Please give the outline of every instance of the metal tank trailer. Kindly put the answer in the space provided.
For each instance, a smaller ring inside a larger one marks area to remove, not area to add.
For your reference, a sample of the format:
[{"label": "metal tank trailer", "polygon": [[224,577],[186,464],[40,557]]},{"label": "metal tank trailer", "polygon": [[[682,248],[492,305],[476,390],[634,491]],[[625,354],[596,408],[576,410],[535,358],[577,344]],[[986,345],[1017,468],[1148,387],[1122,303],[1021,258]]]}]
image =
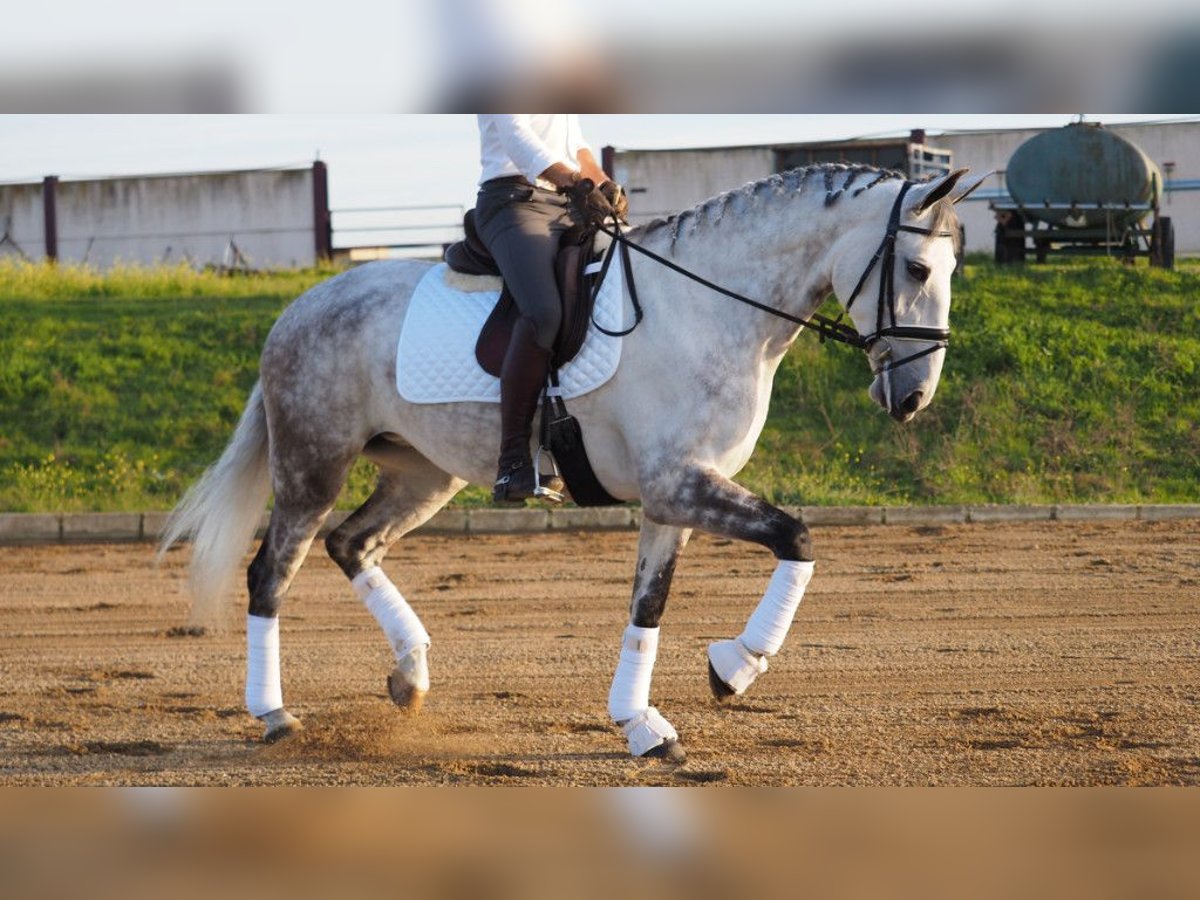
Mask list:
[{"label": "metal tank trailer", "polygon": [[996,214],[995,259],[999,264],[1023,262],[1031,252],[1040,264],[1051,254],[1094,254],[1118,256],[1131,262],[1139,256],[1147,256],[1151,265],[1174,268],[1174,232],[1170,217],[1160,216],[1159,202],[1163,186],[1161,171],[1138,146],[1096,123],[1077,122],[1030,138],[1013,153],[1005,174],[1011,202],[999,201],[991,203]]}]

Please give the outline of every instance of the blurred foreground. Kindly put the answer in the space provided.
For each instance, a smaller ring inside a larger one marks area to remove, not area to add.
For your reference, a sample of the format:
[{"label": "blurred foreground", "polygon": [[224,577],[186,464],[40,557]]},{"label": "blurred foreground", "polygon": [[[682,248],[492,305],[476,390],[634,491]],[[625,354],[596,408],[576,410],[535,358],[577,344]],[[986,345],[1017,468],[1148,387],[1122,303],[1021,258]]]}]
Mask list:
[{"label": "blurred foreground", "polygon": [[147,0],[116,0],[102,7],[76,2],[52,7],[22,6],[9,11],[0,38],[0,112],[317,112],[480,111],[519,106],[599,112],[871,112],[903,106],[928,112],[1034,112],[1092,108],[1114,112],[1183,113],[1200,109],[1200,16],[1194,3],[1165,0],[1135,6],[1017,0],[1001,6],[897,7],[875,0],[826,7],[767,0],[727,4],[666,1],[609,0],[600,11],[574,0],[349,0],[327,16],[311,17],[276,0],[249,5],[219,0],[195,7],[175,6],[166,14]]},{"label": "blurred foreground", "polygon": [[963,898],[1194,898],[1200,883],[1192,856],[1200,815],[1192,792],[1176,791],[838,791],[823,789],[691,793],[639,787],[613,790],[444,790],[218,792],[201,790],[127,789],[87,793],[6,791],[0,818],[0,864],[7,896],[120,898],[237,896],[342,897],[376,893],[384,896],[464,898],[721,898],[765,896]]}]

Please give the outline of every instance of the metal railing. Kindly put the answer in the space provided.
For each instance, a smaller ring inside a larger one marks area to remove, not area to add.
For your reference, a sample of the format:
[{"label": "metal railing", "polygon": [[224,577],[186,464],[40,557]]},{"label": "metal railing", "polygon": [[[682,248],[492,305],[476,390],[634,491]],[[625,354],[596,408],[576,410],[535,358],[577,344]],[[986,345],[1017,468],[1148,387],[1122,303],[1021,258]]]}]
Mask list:
[{"label": "metal railing", "polygon": [[[462,222],[466,209],[462,204],[414,205],[342,207],[330,210],[334,238],[333,247],[335,252],[371,249],[380,250],[406,250],[439,249],[463,237]],[[423,218],[415,222],[410,217],[419,213]]]}]

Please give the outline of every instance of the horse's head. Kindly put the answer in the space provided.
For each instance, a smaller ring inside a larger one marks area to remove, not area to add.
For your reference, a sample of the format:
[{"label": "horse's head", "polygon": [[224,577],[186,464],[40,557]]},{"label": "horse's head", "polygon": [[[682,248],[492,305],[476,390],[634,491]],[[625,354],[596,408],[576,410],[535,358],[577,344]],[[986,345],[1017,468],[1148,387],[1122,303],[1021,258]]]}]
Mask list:
[{"label": "horse's head", "polygon": [[960,184],[965,168],[925,183],[895,182],[896,190],[889,193],[890,211],[885,219],[878,214],[847,232],[844,247],[834,268],[834,288],[859,333],[867,340],[867,350],[874,376],[868,395],[898,421],[907,421],[931,402],[939,381],[948,340],[951,281],[960,240],[958,220],[953,205],[973,191],[984,178]]}]

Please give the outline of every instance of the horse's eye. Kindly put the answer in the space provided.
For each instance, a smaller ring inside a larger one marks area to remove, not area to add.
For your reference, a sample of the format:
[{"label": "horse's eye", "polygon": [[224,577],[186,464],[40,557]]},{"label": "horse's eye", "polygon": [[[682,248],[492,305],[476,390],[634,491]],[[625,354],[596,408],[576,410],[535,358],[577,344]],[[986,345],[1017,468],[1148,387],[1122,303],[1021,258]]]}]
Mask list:
[{"label": "horse's eye", "polygon": [[910,276],[919,282],[924,282],[928,279],[931,269],[926,265],[916,261],[909,261],[907,265],[907,271]]}]

